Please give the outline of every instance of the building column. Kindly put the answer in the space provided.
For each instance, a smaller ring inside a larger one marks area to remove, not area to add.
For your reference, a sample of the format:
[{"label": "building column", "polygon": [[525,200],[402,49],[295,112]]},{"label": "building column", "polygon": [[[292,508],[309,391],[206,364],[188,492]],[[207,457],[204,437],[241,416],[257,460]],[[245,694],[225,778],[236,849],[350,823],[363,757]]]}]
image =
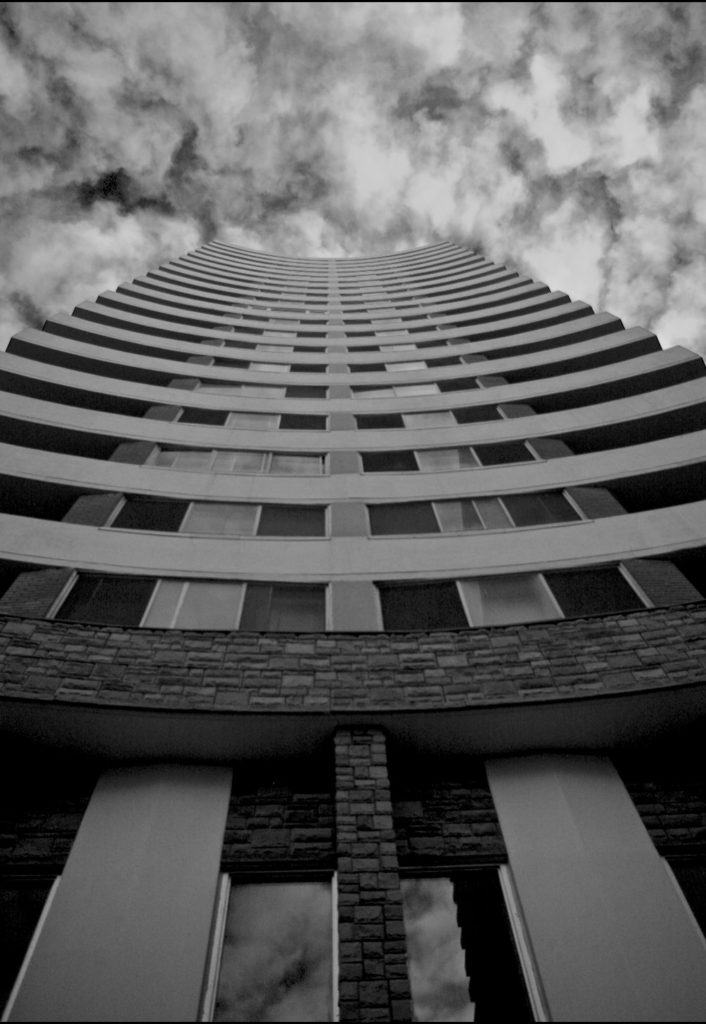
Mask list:
[{"label": "building column", "polygon": [[107,770],[100,778],[80,827],[58,887],[28,963],[9,1017],[9,1021],[197,1021],[208,952],[232,774],[229,768],[179,765],[151,765]]},{"label": "building column", "polygon": [[512,874],[551,1021],[703,1021],[706,1017],[706,944],[655,849],[618,774],[608,758],[577,755],[540,755],[497,759],[487,762],[487,775],[507,848]]},{"label": "building column", "polygon": [[340,1020],[344,1022],[409,1021],[412,1017],[400,883],[384,734],[377,728],[340,729],[335,736],[336,773],[336,816],[338,871],[339,991]]}]

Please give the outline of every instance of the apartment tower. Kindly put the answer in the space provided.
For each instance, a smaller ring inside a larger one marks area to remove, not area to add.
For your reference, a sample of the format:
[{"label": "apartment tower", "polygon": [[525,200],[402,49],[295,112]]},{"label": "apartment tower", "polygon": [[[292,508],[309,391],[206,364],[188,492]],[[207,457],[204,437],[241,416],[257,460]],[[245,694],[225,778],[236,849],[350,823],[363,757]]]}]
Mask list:
[{"label": "apartment tower", "polygon": [[367,259],[288,259],[214,242],[14,337],[0,361],[2,720],[7,791],[2,836],[6,1020],[494,1020],[703,1020],[706,1015],[706,773],[698,756],[705,704],[706,385],[702,358],[680,347],[662,350],[655,336],[451,243]]}]

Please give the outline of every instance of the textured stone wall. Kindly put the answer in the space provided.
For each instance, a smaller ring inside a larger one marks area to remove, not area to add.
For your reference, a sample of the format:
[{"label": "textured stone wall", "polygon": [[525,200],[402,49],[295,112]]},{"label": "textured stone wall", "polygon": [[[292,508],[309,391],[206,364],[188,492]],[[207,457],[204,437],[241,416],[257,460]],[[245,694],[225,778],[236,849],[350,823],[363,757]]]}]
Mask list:
[{"label": "textured stone wall", "polygon": [[391,762],[391,781],[395,827],[400,865],[410,869],[445,866],[450,870],[479,862],[504,862],[506,858],[505,846],[484,771],[477,761],[463,758],[426,759],[422,768],[418,768],[415,762],[398,755]]},{"label": "textured stone wall", "polygon": [[335,865],[334,830],[333,757],[326,762],[315,762],[305,768],[282,761],[259,765],[236,765],[225,834],[223,853],[223,870],[236,873],[290,871],[294,869],[333,869]]},{"label": "textured stone wall", "polygon": [[35,748],[21,750],[5,745],[2,761],[4,781],[3,798],[0,804],[0,863],[4,872],[15,873],[46,871],[53,874],[60,872],[67,858],[98,776],[98,768],[90,762],[75,761],[40,752]]},{"label": "textured stone wall", "polygon": [[339,987],[340,1020],[344,1022],[407,1021],[412,1019],[411,996],[408,976],[401,890],[388,775],[385,737],[379,729],[340,729],[335,736],[336,773],[336,835],[338,874]]},{"label": "textured stone wall", "polygon": [[701,754],[691,755],[675,750],[656,750],[649,756],[621,756],[616,759],[616,765],[647,830],[658,849],[665,855],[690,852],[706,854],[706,768]]},{"label": "textured stone wall", "polygon": [[38,619],[26,620],[10,617],[0,621],[0,695],[139,706],[264,712],[331,711],[401,708],[455,708],[551,698],[569,698],[698,683],[706,680],[706,603],[594,618],[451,632],[338,634],[264,634],[101,627]]}]

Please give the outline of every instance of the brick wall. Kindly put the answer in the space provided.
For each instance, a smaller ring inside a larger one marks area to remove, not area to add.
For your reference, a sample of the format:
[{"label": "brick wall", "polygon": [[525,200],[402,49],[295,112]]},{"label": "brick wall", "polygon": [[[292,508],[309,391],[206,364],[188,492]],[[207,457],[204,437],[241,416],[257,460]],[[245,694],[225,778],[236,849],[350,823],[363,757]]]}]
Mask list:
[{"label": "brick wall", "polygon": [[506,850],[483,768],[472,759],[425,759],[423,771],[417,772],[414,762],[399,755],[391,761],[391,781],[395,827],[400,864],[407,868],[421,868],[427,865],[448,865],[450,870],[463,864],[506,861]]},{"label": "brick wall", "polygon": [[[0,619],[0,695],[51,698],[133,706],[291,712],[303,711],[331,712],[372,709],[453,709],[499,703],[578,697],[702,683],[706,680],[706,603],[584,619],[431,633],[277,634],[100,627],[40,619]],[[23,575],[1,601],[3,610],[42,615],[67,570],[50,569]]]},{"label": "brick wall", "polygon": [[13,782],[4,786],[3,800],[0,804],[0,862],[4,871],[16,872],[33,871],[43,867],[58,872],[64,866],[97,778],[98,770],[94,764],[31,750],[20,751],[6,745],[3,751],[2,765],[4,778]]},{"label": "brick wall", "polygon": [[312,868],[332,869],[335,864],[334,841],[333,762],[329,759],[314,760],[305,767],[280,761],[261,765],[237,765],[227,820],[223,853],[223,870],[234,872],[264,871],[272,873],[280,870]]},{"label": "brick wall", "polygon": [[655,845],[664,854],[687,852],[692,848],[695,852],[706,853],[706,771],[702,758],[686,755],[680,750],[655,750],[650,756],[624,755],[615,759],[616,766]]},{"label": "brick wall", "polygon": [[412,1020],[411,997],[407,969],[405,932],[384,735],[379,729],[340,729],[335,736],[336,773],[336,820],[338,869],[339,991],[340,1020],[345,1022],[402,1021]]}]

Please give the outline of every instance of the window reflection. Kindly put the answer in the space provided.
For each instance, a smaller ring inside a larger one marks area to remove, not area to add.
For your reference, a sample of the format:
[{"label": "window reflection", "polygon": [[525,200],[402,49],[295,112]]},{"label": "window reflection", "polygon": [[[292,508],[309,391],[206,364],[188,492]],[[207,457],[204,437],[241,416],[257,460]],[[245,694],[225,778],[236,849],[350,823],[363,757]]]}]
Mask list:
[{"label": "window reflection", "polygon": [[469,997],[469,984],[465,969],[460,930],[456,922],[456,912],[451,881],[447,878],[424,878],[402,880],[403,909],[408,953],[408,959],[415,1020],[422,1022],[474,1022],[474,1006]]},{"label": "window reflection", "polygon": [[322,1022],[332,1020],[332,921],[331,888],[329,882],[300,882],[242,885],[234,886],[230,894],[214,1020],[227,1022],[262,1021]]}]

